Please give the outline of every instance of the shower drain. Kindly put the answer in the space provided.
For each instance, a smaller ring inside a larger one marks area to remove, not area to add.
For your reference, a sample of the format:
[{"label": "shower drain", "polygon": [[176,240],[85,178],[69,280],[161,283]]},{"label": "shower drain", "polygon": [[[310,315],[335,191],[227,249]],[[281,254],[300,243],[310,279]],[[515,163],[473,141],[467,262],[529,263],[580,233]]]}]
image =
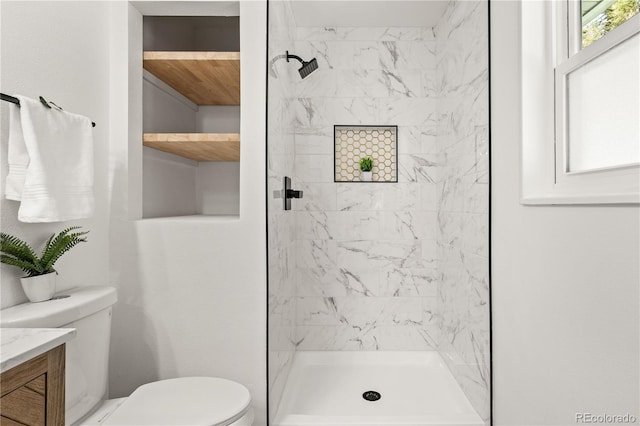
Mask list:
[{"label": "shower drain", "polygon": [[379,392],[373,391],[367,391],[362,394],[362,396],[363,398],[368,401],[376,401],[380,399],[381,398],[381,394]]}]

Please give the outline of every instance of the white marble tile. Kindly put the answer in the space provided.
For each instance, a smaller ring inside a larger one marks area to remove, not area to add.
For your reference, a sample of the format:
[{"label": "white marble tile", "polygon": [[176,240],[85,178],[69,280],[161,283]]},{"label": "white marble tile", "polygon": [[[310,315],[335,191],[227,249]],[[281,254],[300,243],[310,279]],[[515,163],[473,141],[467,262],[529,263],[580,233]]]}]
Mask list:
[{"label": "white marble tile", "polygon": [[374,240],[380,237],[380,219],[379,212],[375,211],[340,211],[335,213],[336,227],[335,238],[339,240]]},{"label": "white marble tile", "polygon": [[301,129],[319,129],[334,125],[347,125],[374,124],[378,122],[378,101],[374,98],[298,98],[292,102],[292,108],[294,115],[296,128]]},{"label": "white marble tile", "polygon": [[436,213],[432,211],[412,210],[403,210],[401,211],[386,211],[380,212],[380,238],[384,240],[401,240],[436,239],[436,228],[437,220]]},{"label": "white marble tile", "polygon": [[298,345],[296,349],[301,350],[379,350],[378,337],[378,333],[375,327],[362,328],[357,326],[340,325],[338,326],[297,326]]},{"label": "white marble tile", "polygon": [[380,43],[375,41],[311,41],[295,41],[295,48],[297,52],[303,52],[299,55],[314,57],[317,59],[319,67],[331,69],[381,69],[380,60],[379,47]]},{"label": "white marble tile", "polygon": [[437,204],[438,197],[437,194],[437,184],[429,182],[420,182],[420,209],[427,211],[436,211],[438,207]]},{"label": "white marble tile", "polygon": [[327,134],[311,134],[297,133],[295,136],[295,152],[297,155],[306,154],[317,154],[334,155],[334,140],[333,133]]},{"label": "white marble tile", "polygon": [[378,298],[383,307],[377,324],[382,325],[421,325],[423,322],[422,303],[420,298],[414,297],[392,297],[388,298]]},{"label": "white marble tile", "polygon": [[433,268],[413,268],[409,269],[397,268],[392,268],[382,269],[380,273],[380,287],[379,296],[392,296],[396,297],[400,296],[425,297],[435,297],[437,289],[438,271],[434,266]]},{"label": "white marble tile", "polygon": [[442,82],[438,78],[435,66],[433,68],[421,70],[422,93],[424,97],[438,99],[440,92]]},{"label": "white marble tile", "polygon": [[297,288],[297,296],[318,296],[329,297],[352,296],[373,296],[379,293],[379,277],[377,271],[368,269],[362,270],[357,270],[334,267],[330,269],[310,268],[298,268],[296,271]]},{"label": "white marble tile", "polygon": [[293,214],[295,218],[295,230],[296,238],[302,240],[325,240],[335,238],[336,232],[336,219],[335,221],[336,212],[326,211],[294,211]]},{"label": "white marble tile", "polygon": [[386,125],[413,126],[433,126],[437,125],[435,113],[436,101],[430,98],[406,98],[380,99],[378,101],[379,119],[381,123]]},{"label": "white marble tile", "polygon": [[487,258],[489,257],[488,248],[488,240],[489,236],[488,229],[488,213],[481,213],[479,214],[465,214],[465,218],[462,229],[463,239],[462,249],[467,252]]},{"label": "white marble tile", "polygon": [[428,40],[433,40],[433,28],[405,27],[297,27],[296,39],[301,40],[323,40],[327,41],[332,40],[366,41],[419,40],[425,38]]},{"label": "white marble tile", "polygon": [[422,244],[418,241],[414,242],[396,241],[392,242],[378,241],[340,241],[337,246],[337,262],[339,266],[345,268],[354,267],[358,269],[362,269],[366,267],[377,268],[387,268],[391,267],[408,268],[422,266],[423,262],[422,255]]},{"label": "white marble tile", "polygon": [[412,70],[401,72],[395,71],[362,69],[352,70],[319,68],[313,75],[314,79],[305,79],[305,83],[298,86],[298,98],[360,98],[415,97],[421,96],[423,91],[422,72]]},{"label": "white marble tile", "polygon": [[434,69],[436,65],[436,54],[435,50],[436,46],[434,42],[414,41],[385,41],[379,44],[380,65],[385,69],[392,70],[404,70],[409,69],[413,70]]},{"label": "white marble tile", "polygon": [[463,211],[470,213],[485,213],[488,211],[489,199],[489,184],[473,182],[465,187],[463,206]]},{"label": "white marble tile", "polygon": [[300,325],[338,325],[341,321],[339,312],[335,302],[335,298],[331,297],[299,297],[297,300],[297,310],[296,323]]},{"label": "white marble tile", "polygon": [[399,126],[398,131],[398,154],[418,154],[422,153],[422,134],[423,128],[420,126]]},{"label": "white marble tile", "polygon": [[377,327],[379,338],[379,350],[412,351],[424,351],[435,350],[436,346],[430,336],[425,334],[420,326],[410,325],[401,325],[399,326],[393,325],[391,326],[383,326]]},{"label": "white marble tile", "polygon": [[268,391],[270,396],[269,406],[270,410],[277,410],[279,400],[284,390],[285,384],[286,386],[290,366],[293,360],[294,350],[280,351],[271,350],[269,353],[269,364],[268,366],[270,378]]},{"label": "white marble tile", "polygon": [[440,333],[438,348],[466,396],[483,419],[487,421],[490,413],[489,388],[488,325],[488,231],[487,226],[488,184],[488,84],[487,9],[486,2],[467,2],[455,1],[449,3],[443,18],[435,29],[436,39],[436,76],[422,75],[425,92],[438,91],[438,114],[442,121],[438,125],[437,143],[441,150],[440,181],[438,185],[438,260],[441,273],[434,316],[439,325]]},{"label": "white marble tile", "polygon": [[437,244],[435,239],[431,240],[421,240],[421,257],[419,261],[419,264],[424,267],[432,267],[438,264],[438,259]]},{"label": "white marble tile", "polygon": [[421,38],[425,41],[434,41],[435,39],[435,32],[433,27],[425,27],[421,29]]},{"label": "white marble tile", "polygon": [[416,209],[419,205],[419,189],[417,185],[405,183],[391,184],[337,184],[337,209],[345,211],[350,210],[356,211],[361,210],[365,211],[372,210],[395,210]]},{"label": "white marble tile", "polygon": [[334,178],[333,173],[333,155],[323,154],[319,154],[307,155],[295,155],[295,162],[293,179],[294,183],[306,183],[310,182],[323,183],[333,182]]},{"label": "white marble tile", "polygon": [[347,296],[373,296],[379,294],[380,278],[377,270],[373,270],[368,268],[362,269],[348,268],[339,268],[340,278],[340,282],[343,283]]},{"label": "white marble tile", "polygon": [[436,155],[432,154],[402,154],[398,156],[399,166],[399,182],[427,182],[434,183],[438,181],[438,170],[439,168]]},{"label": "white marble tile", "polygon": [[292,210],[319,211],[335,211],[337,208],[337,192],[335,183],[293,182],[294,189],[303,191],[303,197],[299,199],[292,199]]},{"label": "white marble tile", "polygon": [[302,268],[336,269],[336,242],[331,240],[305,240],[299,239],[295,242],[296,256],[296,268]]}]

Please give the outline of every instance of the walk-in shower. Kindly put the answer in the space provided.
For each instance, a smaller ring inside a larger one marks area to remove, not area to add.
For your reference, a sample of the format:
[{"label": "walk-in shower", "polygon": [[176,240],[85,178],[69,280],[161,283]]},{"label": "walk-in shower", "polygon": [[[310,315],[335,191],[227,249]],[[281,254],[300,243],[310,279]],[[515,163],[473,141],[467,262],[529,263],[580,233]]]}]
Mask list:
[{"label": "walk-in shower", "polygon": [[[485,424],[490,423],[489,200],[488,0],[417,1],[269,1],[269,7],[268,59],[271,71],[268,77],[268,267],[269,423],[274,426]],[[303,75],[283,60],[271,61],[285,52],[295,52],[302,58],[314,58],[313,73]],[[282,183],[286,175],[304,197],[291,200],[291,210],[283,210]],[[373,163],[371,181],[365,181],[361,164]]]}]

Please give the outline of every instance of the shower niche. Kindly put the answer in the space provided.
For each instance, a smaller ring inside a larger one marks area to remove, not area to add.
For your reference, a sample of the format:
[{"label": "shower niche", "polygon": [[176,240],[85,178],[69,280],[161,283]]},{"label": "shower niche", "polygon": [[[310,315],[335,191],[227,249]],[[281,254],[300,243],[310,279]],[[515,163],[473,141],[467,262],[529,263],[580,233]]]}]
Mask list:
[{"label": "shower niche", "polygon": [[177,216],[206,215],[239,215],[240,109],[240,82],[239,17],[213,17],[144,16],[143,24],[143,218]]}]

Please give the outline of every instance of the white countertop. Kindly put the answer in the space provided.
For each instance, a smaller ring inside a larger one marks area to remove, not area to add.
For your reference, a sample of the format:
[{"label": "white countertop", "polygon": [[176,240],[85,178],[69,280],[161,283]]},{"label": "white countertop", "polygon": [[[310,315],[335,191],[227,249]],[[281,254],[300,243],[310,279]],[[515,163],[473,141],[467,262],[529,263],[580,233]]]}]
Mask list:
[{"label": "white countertop", "polygon": [[0,373],[4,372],[14,367],[64,343],[74,338],[76,334],[76,330],[72,328],[0,328]]}]

